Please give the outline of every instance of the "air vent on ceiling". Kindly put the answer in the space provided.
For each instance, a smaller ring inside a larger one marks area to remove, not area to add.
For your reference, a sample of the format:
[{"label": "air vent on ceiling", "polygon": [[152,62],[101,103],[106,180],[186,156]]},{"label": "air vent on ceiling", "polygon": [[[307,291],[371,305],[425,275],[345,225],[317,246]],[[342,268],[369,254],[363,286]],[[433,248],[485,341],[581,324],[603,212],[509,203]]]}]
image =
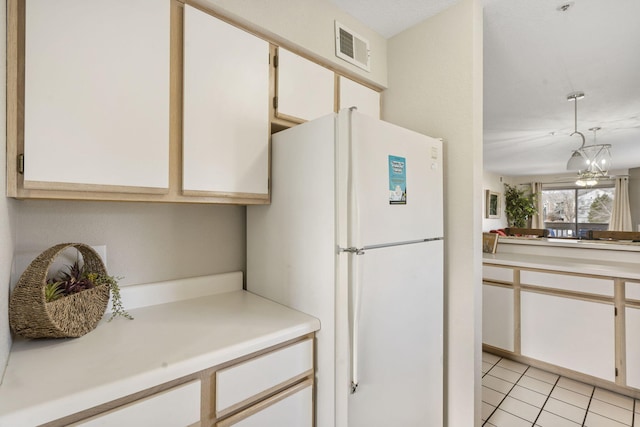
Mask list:
[{"label": "air vent on ceiling", "polygon": [[335,23],[336,56],[361,68],[367,71],[370,71],[370,58],[369,41],[342,25],[337,20]]}]

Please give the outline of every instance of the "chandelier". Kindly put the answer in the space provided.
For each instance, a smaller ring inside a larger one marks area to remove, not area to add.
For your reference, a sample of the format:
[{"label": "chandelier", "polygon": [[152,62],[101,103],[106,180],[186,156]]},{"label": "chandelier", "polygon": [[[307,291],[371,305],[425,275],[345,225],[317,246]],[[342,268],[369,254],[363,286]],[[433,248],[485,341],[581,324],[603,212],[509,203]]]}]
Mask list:
[{"label": "chandelier", "polygon": [[597,184],[599,179],[608,178],[608,171],[611,165],[610,144],[596,144],[596,132],[601,129],[598,127],[588,129],[594,132],[594,140],[592,145],[585,145],[586,141],[584,135],[577,130],[577,100],[584,98],[584,92],[575,92],[567,96],[567,101],[574,101],[574,130],[570,136],[577,135],[581,137],[582,143],[578,149],[573,151],[571,156],[567,164],[567,170],[578,172],[578,178],[575,185],[582,186],[592,186]]}]

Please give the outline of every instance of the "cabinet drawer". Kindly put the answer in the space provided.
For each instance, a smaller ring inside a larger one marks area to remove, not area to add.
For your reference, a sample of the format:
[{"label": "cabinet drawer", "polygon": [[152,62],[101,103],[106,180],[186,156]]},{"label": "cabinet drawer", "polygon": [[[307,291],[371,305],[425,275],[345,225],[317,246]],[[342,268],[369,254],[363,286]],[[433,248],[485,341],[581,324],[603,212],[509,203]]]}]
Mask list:
[{"label": "cabinet drawer", "polygon": [[640,301],[640,283],[632,282],[627,282],[626,284],[625,297],[627,300]]},{"label": "cabinet drawer", "polygon": [[261,397],[277,390],[293,379],[298,379],[310,374],[313,368],[313,343],[312,338],[301,342],[249,360],[219,371],[215,372],[215,393],[216,415],[219,417],[231,411],[247,405]]},{"label": "cabinet drawer", "polygon": [[201,417],[201,383],[199,379],[153,395],[126,405],[79,422],[71,425],[86,427],[111,426],[143,426],[166,427],[199,425]]},{"label": "cabinet drawer", "polygon": [[217,423],[216,427],[254,427],[279,426],[313,427],[313,383],[311,379],[290,388],[231,417]]},{"label": "cabinet drawer", "polygon": [[553,288],[571,291],[609,296],[613,296],[614,291],[613,280],[590,277],[578,276],[563,274],[558,274],[524,270],[520,272],[520,283],[523,285],[533,285]]},{"label": "cabinet drawer", "polygon": [[513,269],[511,268],[500,267],[485,265],[483,265],[483,279],[492,281],[508,283],[513,283]]}]

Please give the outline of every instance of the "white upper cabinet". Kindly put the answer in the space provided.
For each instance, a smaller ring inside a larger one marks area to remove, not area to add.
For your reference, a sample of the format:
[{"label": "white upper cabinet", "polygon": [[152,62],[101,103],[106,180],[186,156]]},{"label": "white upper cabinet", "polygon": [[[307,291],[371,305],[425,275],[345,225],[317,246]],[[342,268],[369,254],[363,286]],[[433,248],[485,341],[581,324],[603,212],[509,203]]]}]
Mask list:
[{"label": "white upper cabinet", "polygon": [[339,76],[339,109],[356,107],[359,112],[376,118],[380,118],[380,93],[361,84],[355,82],[345,77]]},{"label": "white upper cabinet", "polygon": [[[126,1],[100,0],[26,0],[24,92],[24,188],[84,189],[79,184],[99,185],[101,191],[165,192],[169,184],[169,138],[170,0],[130,0]],[[109,186],[137,187],[136,189],[110,188]]]},{"label": "white upper cabinet", "polygon": [[184,20],[183,182],[183,194],[240,194],[249,198],[268,198],[269,130],[269,43],[186,4]]},{"label": "white upper cabinet", "polygon": [[299,122],[311,120],[334,112],[335,77],[332,71],[280,47],[278,51],[276,94],[277,98],[276,117]]}]

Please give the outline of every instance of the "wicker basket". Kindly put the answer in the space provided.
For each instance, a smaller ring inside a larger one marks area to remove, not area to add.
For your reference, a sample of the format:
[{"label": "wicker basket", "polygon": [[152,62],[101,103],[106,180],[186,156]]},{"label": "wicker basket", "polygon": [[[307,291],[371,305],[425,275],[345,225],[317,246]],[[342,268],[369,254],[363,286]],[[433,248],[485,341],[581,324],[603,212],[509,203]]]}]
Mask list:
[{"label": "wicker basket", "polygon": [[11,296],[9,306],[9,319],[11,328],[16,334],[29,338],[52,338],[79,337],[94,329],[104,314],[109,300],[109,285],[105,284],[60,298],[51,302],[46,302],[44,289],[46,284],[48,270],[55,258],[66,249],[74,246],[82,255],[86,271],[107,275],[106,269],[99,255],[89,246],[78,243],[63,243],[52,247],[46,250],[33,260],[20,278]]}]

